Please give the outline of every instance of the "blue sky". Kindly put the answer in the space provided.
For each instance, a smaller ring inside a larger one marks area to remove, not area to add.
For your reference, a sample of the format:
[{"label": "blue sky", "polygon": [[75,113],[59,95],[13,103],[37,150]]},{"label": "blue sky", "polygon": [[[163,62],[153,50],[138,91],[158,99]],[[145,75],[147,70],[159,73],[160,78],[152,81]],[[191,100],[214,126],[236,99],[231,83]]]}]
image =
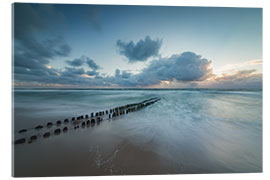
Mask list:
[{"label": "blue sky", "polygon": [[114,6],[47,4],[21,4],[14,4],[14,86],[77,87],[154,87],[161,88],[165,87],[184,88],[188,87],[209,88],[261,88],[262,82],[262,8],[228,8],[206,7],[175,7],[153,6]]}]

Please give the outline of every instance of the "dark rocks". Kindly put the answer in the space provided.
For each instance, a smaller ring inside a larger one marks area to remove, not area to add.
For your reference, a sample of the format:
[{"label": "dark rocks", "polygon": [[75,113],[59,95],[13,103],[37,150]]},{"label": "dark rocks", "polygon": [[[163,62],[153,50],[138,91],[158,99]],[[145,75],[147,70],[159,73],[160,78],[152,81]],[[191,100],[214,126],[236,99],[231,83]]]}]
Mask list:
[{"label": "dark rocks", "polygon": [[50,136],[50,132],[45,132],[47,133],[44,133],[43,137],[46,138],[48,138]]},{"label": "dark rocks", "polygon": [[99,114],[98,111],[95,115],[96,116],[100,115]]},{"label": "dark rocks", "polygon": [[88,118],[88,114],[86,114],[85,116],[86,120]]},{"label": "dark rocks", "polygon": [[43,128],[43,126],[39,125],[38,126],[34,128],[37,130],[39,130]]},{"label": "dark rocks", "polygon": [[56,123],[58,127],[59,126],[61,125],[61,121],[57,121]]},{"label": "dark rocks", "polygon": [[23,130],[18,131],[18,133],[24,133],[28,131],[25,129],[21,129]]},{"label": "dark rocks", "polygon": [[86,124],[89,125],[90,124],[90,120],[87,120]]},{"label": "dark rocks", "polygon": [[94,113],[91,113],[91,117],[94,117]]},{"label": "dark rocks", "polygon": [[21,144],[25,143],[26,139],[25,141],[25,138],[22,138],[17,140],[16,139],[15,144]]},{"label": "dark rocks", "polygon": [[64,122],[66,124],[70,121],[67,119],[65,119]]},{"label": "dark rocks", "polygon": [[81,119],[80,115],[78,118],[77,116],[77,120],[80,120]]},{"label": "dark rocks", "polygon": [[65,126],[63,129],[63,132],[67,132],[68,130],[67,126],[66,128]]},{"label": "dark rocks", "polygon": [[53,126],[52,122],[48,122],[47,125],[48,129],[49,128]]},{"label": "dark rocks", "polygon": [[59,128],[55,130],[54,133],[55,135],[59,135],[61,132],[61,130]]},{"label": "dark rocks", "polygon": [[95,123],[95,119],[92,119],[91,122],[93,125]]},{"label": "dark rocks", "polygon": [[72,121],[75,121],[75,117],[72,117]]},{"label": "dark rocks", "polygon": [[80,118],[83,119],[83,115],[81,115]]}]

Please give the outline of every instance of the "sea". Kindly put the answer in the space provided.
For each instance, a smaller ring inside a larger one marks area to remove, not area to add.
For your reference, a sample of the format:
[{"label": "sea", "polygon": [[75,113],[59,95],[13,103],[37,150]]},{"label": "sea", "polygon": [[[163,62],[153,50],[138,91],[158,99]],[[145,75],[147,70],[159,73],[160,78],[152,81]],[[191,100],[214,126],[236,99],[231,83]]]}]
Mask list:
[{"label": "sea", "polygon": [[[202,89],[13,89],[13,175],[18,177],[39,176],[93,175],[134,174],[170,174],[193,173],[233,173],[262,172],[262,91]],[[104,119],[100,124],[89,128],[69,129],[69,131],[60,135],[53,135],[49,138],[44,139],[41,132],[32,129],[38,125],[43,125],[47,123],[71,118],[106,110],[123,105],[140,102],[154,97],[161,98],[157,102],[138,111],[127,114],[113,120]],[[144,167],[143,153],[128,153],[127,149],[121,153],[123,142],[144,152],[154,154],[153,163]],[[30,136],[34,134],[38,136],[37,142],[14,145],[15,140],[24,136]],[[167,162],[159,170],[152,168],[152,164],[156,168],[159,157]],[[125,162],[125,167],[121,166],[122,160],[128,156],[134,156],[135,162]],[[31,129],[25,135],[17,132],[22,129]],[[118,161],[113,159],[119,156]]]}]

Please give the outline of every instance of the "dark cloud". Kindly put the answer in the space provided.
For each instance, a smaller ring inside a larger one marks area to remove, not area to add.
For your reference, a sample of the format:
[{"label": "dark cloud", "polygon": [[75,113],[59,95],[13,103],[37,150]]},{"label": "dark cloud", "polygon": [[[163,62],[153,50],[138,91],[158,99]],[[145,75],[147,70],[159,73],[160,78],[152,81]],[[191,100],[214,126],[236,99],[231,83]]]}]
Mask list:
[{"label": "dark cloud", "polygon": [[61,76],[69,76],[73,77],[83,75],[81,74],[85,74],[85,70],[82,68],[75,68],[65,67],[65,72],[64,70],[61,74]]},{"label": "dark cloud", "polygon": [[120,71],[121,70],[117,69],[115,71],[115,76],[116,78],[120,77]]},{"label": "dark cloud", "polygon": [[82,66],[85,62],[84,58],[80,57],[82,58],[78,58],[71,61],[69,60],[66,61],[68,64],[75,67]]},{"label": "dark cloud", "polygon": [[[178,55],[173,55],[170,57],[151,61],[149,65],[144,69],[143,69],[141,73],[134,75],[128,74],[128,83],[125,79],[125,83],[130,86],[149,86],[157,84],[160,84],[161,81],[178,81],[185,82],[198,81],[202,81],[212,76],[213,76],[213,70],[210,65],[211,65],[211,61],[200,56],[192,52],[185,52]],[[124,74],[126,73],[121,73]]]},{"label": "dark cloud", "polygon": [[170,57],[152,61],[148,67],[143,70],[140,76],[144,78],[146,78],[150,76],[162,81],[171,81],[175,79],[175,80],[180,81],[201,81],[206,79],[212,75],[213,75],[213,71],[210,65],[211,61],[200,56],[192,52],[185,52],[179,55],[173,55]]},{"label": "dark cloud", "polygon": [[[168,58],[164,58],[156,60],[151,61],[149,65],[138,74],[133,74],[126,71],[122,71],[122,72],[118,69],[115,70],[115,76],[99,76],[99,74],[94,67],[92,71],[86,71],[82,68],[66,67],[64,71],[59,71],[50,69],[44,70],[51,79],[50,83],[55,82],[60,83],[66,83],[73,84],[75,80],[76,83],[81,82],[83,86],[90,85],[94,82],[96,82],[93,84],[102,86],[106,85],[108,86],[115,85],[123,87],[143,87],[160,84],[163,81],[195,82],[204,80],[214,75],[212,74],[211,61],[191,52],[186,52],[181,54],[172,56]],[[94,61],[91,61],[91,68],[95,64]],[[83,75],[95,76],[92,78]],[[83,57],[88,61],[91,59]],[[29,70],[24,69],[24,73]],[[45,79],[46,83],[49,80]],[[47,72],[50,70],[50,73]],[[43,78],[40,82],[42,82]]]},{"label": "dark cloud", "polygon": [[42,79],[44,81],[48,81],[49,77],[54,77],[58,74],[57,70],[53,69],[47,68],[47,66],[51,60],[55,60],[59,57],[64,57],[68,56],[71,51],[70,47],[61,36],[53,36],[50,38],[43,37],[43,32],[49,31],[50,23],[53,23],[47,19],[49,16],[53,16],[55,21],[59,22],[60,16],[51,5],[26,4],[22,3],[14,3],[14,62],[14,77],[15,81],[37,81]]},{"label": "dark cloud", "polygon": [[86,74],[90,76],[98,76],[99,74],[100,73],[94,70],[92,71],[87,71]]},{"label": "dark cloud", "polygon": [[158,55],[160,47],[161,47],[162,41],[158,39],[157,40],[153,40],[148,36],[146,36],[144,40],[141,40],[135,44],[133,41],[131,41],[127,43],[120,40],[117,41],[117,45],[120,51],[120,54],[123,55],[128,58],[129,62],[144,61],[146,61],[149,57],[156,56]]},{"label": "dark cloud", "polygon": [[101,68],[96,64],[94,60],[93,60],[88,57],[86,57],[86,62],[88,66],[89,67],[93,69],[93,70],[97,70]]},{"label": "dark cloud", "polygon": [[122,71],[121,77],[124,79],[129,79],[131,76],[133,74],[126,71]]},{"label": "dark cloud", "polygon": [[68,64],[74,67],[78,67],[84,65],[85,63],[87,64],[89,68],[93,69],[93,71],[95,71],[99,69],[101,69],[100,66],[97,65],[94,60],[90,59],[91,58],[84,56],[79,57],[81,58],[77,58],[71,61],[70,60],[66,61]]}]

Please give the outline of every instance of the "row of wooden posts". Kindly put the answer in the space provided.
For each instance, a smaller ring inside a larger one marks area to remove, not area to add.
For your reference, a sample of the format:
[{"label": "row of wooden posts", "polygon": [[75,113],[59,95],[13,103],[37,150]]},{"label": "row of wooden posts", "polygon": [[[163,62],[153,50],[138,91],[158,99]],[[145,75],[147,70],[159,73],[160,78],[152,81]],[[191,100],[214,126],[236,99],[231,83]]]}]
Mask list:
[{"label": "row of wooden posts", "polygon": [[[18,134],[24,134],[34,129],[38,131],[41,130],[46,127],[50,128],[54,125],[58,126],[53,132],[54,135],[58,135],[62,132],[61,131],[65,133],[68,131],[68,127],[66,126],[62,129],[59,126],[63,125],[61,124],[67,125],[67,124],[71,123],[73,125],[73,129],[77,129],[81,127],[83,128],[86,126],[90,127],[89,126],[102,121],[105,116],[107,117],[107,120],[113,119],[119,116],[121,116],[127,114],[131,112],[134,112],[146,107],[160,100],[160,98],[153,98],[146,100],[139,103],[130,104],[124,105],[126,106],[121,106],[107,110],[94,113],[93,112],[89,114],[83,115],[76,117],[72,117],[71,120],[67,119],[66,118],[63,122],[59,120],[55,122],[57,123],[49,122],[44,125],[39,125],[34,128],[30,129],[22,129],[18,131]],[[33,135],[29,137],[28,143],[31,143],[37,140],[38,136],[39,135]],[[26,142],[26,138],[21,138],[14,141],[15,144],[22,144]],[[47,138],[51,136],[51,132],[45,132],[43,135],[44,138]]]}]

